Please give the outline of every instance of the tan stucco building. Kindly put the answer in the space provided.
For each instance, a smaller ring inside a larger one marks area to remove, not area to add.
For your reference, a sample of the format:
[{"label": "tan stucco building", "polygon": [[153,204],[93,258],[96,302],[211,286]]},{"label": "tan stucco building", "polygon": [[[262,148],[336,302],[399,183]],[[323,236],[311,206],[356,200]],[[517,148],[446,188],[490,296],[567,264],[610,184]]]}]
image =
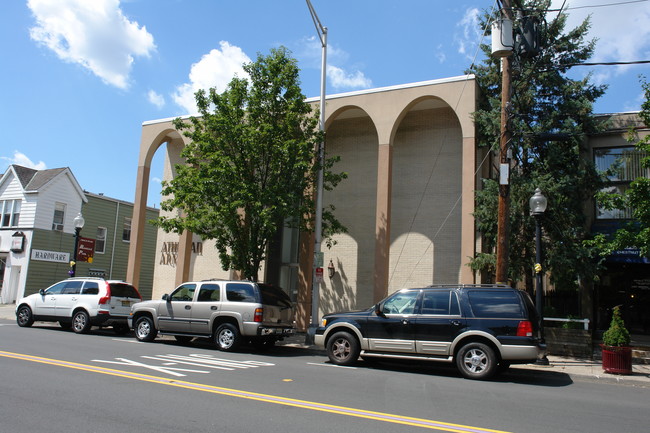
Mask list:
[{"label": "tan stucco building", "polygon": [[[337,272],[330,279],[327,274],[320,286],[320,314],[335,310],[366,307],[399,288],[436,283],[475,283],[475,276],[466,264],[480,246],[472,214],[474,210],[474,191],[478,185],[478,155],[472,113],[476,110],[477,86],[472,75],[326,96],[326,151],[341,158],[336,170],[347,172],[349,177],[333,191],[324,193],[324,204],[335,204],[337,217],[348,229],[348,233],[336,237],[337,244],[330,249],[324,248],[325,266],[331,262]],[[153,293],[155,299],[182,281],[211,278],[231,278],[230,273],[222,270],[213,244],[186,233],[181,236],[159,232]],[[302,328],[310,321],[313,248],[312,236],[285,229],[279,235],[275,247],[262,272],[266,281],[279,284],[290,292],[298,304],[298,326]],[[157,149],[165,143],[167,149],[164,178],[173,178],[173,165],[182,162],[179,155],[186,139],[172,126],[172,119],[143,122],[139,162],[128,280],[136,282],[140,271],[141,239],[145,222],[143,210],[147,198],[151,161]]]}]

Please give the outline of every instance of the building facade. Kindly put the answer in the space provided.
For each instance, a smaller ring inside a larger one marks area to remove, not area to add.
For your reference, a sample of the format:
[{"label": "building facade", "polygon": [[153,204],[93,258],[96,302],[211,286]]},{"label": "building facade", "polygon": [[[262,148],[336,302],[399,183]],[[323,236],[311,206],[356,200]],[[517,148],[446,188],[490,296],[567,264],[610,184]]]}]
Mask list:
[{"label": "building facade", "polygon": [[[130,232],[125,229],[132,215],[132,204],[85,192],[80,186],[69,168],[60,168],[45,170],[36,170],[12,164],[0,179],[0,303],[10,303],[68,277],[75,243],[74,218],[81,213],[86,221],[80,236],[95,239],[95,249],[93,263],[77,262],[76,276],[93,275],[116,279],[124,279],[126,275]],[[141,290],[150,296],[153,276],[153,248],[156,236],[156,228],[150,227],[145,230],[142,281]],[[157,218],[158,210],[146,208],[147,219]]]},{"label": "building facade", "polygon": [[[336,246],[324,251],[324,264],[332,263],[335,273],[320,283],[320,314],[334,310],[366,307],[401,287],[454,282],[471,283],[477,281],[467,262],[481,246],[475,230],[473,193],[479,184],[475,130],[471,115],[476,109],[477,89],[473,75],[448,79],[328,96],[326,104],[326,147],[329,154],[342,156],[336,170],[347,172],[349,177],[334,190],[324,195],[324,203],[336,205],[337,218],[348,228],[348,233],[336,236]],[[298,325],[303,329],[310,320],[313,253],[313,236],[285,228],[278,235],[262,273],[266,281],[279,284],[289,291],[298,306]],[[158,297],[183,281],[207,278],[230,278],[230,273],[222,270],[215,249],[206,241],[201,244],[201,253],[196,252],[199,240],[189,232],[180,236],[159,232],[153,293]],[[165,179],[173,178],[174,164],[181,163],[179,154],[187,139],[175,130],[170,119],[143,123],[133,223],[133,235],[127,280],[135,282],[140,271],[140,237],[145,219],[140,210],[147,197],[147,187],[153,155],[160,146],[166,145]],[[172,245],[175,257],[172,267],[163,257]]]},{"label": "building facade", "polygon": [[[481,179],[490,175],[490,155],[477,148],[472,114],[477,108],[477,86],[473,75],[329,96],[326,97],[326,149],[329,154],[342,157],[335,170],[348,172],[348,178],[333,191],[325,192],[323,203],[335,205],[337,218],[348,228],[348,233],[335,236],[336,245],[324,251],[325,278],[319,285],[319,316],[327,312],[365,308],[400,288],[422,286],[438,283],[481,283],[481,277],[467,266],[470,258],[482,250],[481,235],[476,229],[474,218],[474,192],[481,187]],[[635,263],[617,264],[614,257],[608,257],[602,280],[595,282],[582,282],[582,290],[571,294],[570,302],[553,296],[553,286],[547,286],[548,297],[571,307],[564,313],[589,319],[598,327],[608,326],[607,311],[617,303],[627,302],[631,316],[635,313],[635,330],[643,330],[642,322],[648,318],[648,298],[650,294],[650,269],[646,259],[638,258]],[[157,298],[183,281],[212,278],[232,278],[237,276],[222,269],[214,246],[190,233],[176,234],[159,231],[156,252],[153,296]],[[269,257],[260,273],[267,282],[278,284],[288,291],[298,306],[298,326],[304,330],[310,322],[314,237],[283,226],[269,250]],[[173,179],[175,165],[183,162],[179,156],[186,139],[175,130],[170,119],[143,122],[133,224],[134,238],[139,237],[144,219],[139,210],[146,201],[151,158],[160,146],[166,145],[164,179]],[[603,171],[620,156],[639,173],[638,159],[630,160],[629,126],[641,136],[649,134],[636,113],[605,115],[609,125],[606,132],[588,137],[589,158]],[[607,214],[594,203],[584,203],[590,226],[596,231],[629,218],[629,211]],[[127,281],[137,281],[140,259],[139,244],[136,240],[131,246]],[[628,171],[616,184],[623,189],[634,171]],[[632,252],[620,252],[629,259]]]}]

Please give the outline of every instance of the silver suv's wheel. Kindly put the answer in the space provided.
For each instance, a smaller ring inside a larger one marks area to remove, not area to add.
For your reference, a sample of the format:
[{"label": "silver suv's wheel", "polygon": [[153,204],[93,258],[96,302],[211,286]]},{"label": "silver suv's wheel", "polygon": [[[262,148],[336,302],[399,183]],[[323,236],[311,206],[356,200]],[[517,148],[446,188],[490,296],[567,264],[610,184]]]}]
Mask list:
[{"label": "silver suv's wheel", "polygon": [[497,358],[492,348],[485,344],[476,342],[472,342],[463,346],[458,352],[456,359],[456,363],[459,370],[464,377],[471,379],[487,379],[493,375],[496,371],[497,365]]},{"label": "silver suv's wheel", "polygon": [[153,341],[157,335],[157,331],[151,318],[147,316],[141,316],[136,319],[134,327],[135,334],[136,338],[140,341],[147,342]]},{"label": "silver suv's wheel", "polygon": [[34,322],[33,314],[30,308],[26,305],[23,305],[18,309],[16,318],[17,320],[17,324],[21,327],[31,327]]},{"label": "silver suv's wheel", "polygon": [[241,340],[239,330],[232,324],[227,323],[219,326],[216,331],[214,336],[215,342],[219,350],[226,351],[231,351],[235,350],[238,346]]},{"label": "silver suv's wheel", "polygon": [[72,328],[75,333],[87,333],[91,327],[90,320],[88,315],[85,311],[81,310],[76,312],[73,316],[72,323]]},{"label": "silver suv's wheel", "polygon": [[359,344],[356,338],[347,332],[342,331],[336,333],[328,340],[326,348],[328,356],[331,362],[336,365],[341,365],[345,366],[354,364],[357,360],[360,352]]}]

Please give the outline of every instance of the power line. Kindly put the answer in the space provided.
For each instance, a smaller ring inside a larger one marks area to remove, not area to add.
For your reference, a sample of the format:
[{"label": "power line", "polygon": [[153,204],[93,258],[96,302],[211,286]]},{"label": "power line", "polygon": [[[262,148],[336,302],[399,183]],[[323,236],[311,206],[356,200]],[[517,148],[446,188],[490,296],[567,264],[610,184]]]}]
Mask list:
[{"label": "power line", "polygon": [[566,64],[562,66],[606,66],[623,65],[646,64],[650,63],[650,60],[640,60],[638,61],[633,61],[625,62],[621,61],[613,62],[604,62],[582,63],[576,63]]},{"label": "power line", "polygon": [[[648,0],[631,0],[629,1],[611,3],[596,5],[580,6],[564,8],[564,10],[573,10],[589,8],[596,8],[603,7],[616,6],[628,4],[640,3],[650,1]],[[561,11],[563,9],[548,9],[547,12]]]}]

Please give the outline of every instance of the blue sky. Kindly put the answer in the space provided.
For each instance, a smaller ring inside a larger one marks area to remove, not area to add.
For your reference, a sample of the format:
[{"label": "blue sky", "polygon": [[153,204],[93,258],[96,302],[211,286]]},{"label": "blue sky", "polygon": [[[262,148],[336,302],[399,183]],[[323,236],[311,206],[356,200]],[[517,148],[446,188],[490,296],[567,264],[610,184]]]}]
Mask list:
[{"label": "blue sky", "polygon": [[[0,152],[0,173],[13,163],[41,169],[69,166],[85,190],[133,202],[142,122],[192,113],[194,90],[214,86],[221,91],[243,63],[282,44],[289,48],[299,63],[303,91],[308,98],[320,95],[320,46],[305,0],[5,0],[0,3],[0,49],[5,57],[0,68],[0,117],[4,122]],[[327,94],[459,76],[477,57],[477,46],[482,34],[476,22],[480,12],[494,7],[495,1],[375,0],[311,0],[321,20],[329,30]],[[599,40],[593,62],[650,60],[650,1],[606,0],[567,0],[570,28],[591,13],[592,25],[590,36]],[[603,113],[638,110],[643,99],[638,75],[650,76],[650,65],[574,67],[574,78],[592,72],[594,82],[609,84],[608,93],[598,101],[594,111]],[[163,152],[156,153],[148,203],[157,205]],[[559,8],[565,1],[555,0],[553,6]]]}]

